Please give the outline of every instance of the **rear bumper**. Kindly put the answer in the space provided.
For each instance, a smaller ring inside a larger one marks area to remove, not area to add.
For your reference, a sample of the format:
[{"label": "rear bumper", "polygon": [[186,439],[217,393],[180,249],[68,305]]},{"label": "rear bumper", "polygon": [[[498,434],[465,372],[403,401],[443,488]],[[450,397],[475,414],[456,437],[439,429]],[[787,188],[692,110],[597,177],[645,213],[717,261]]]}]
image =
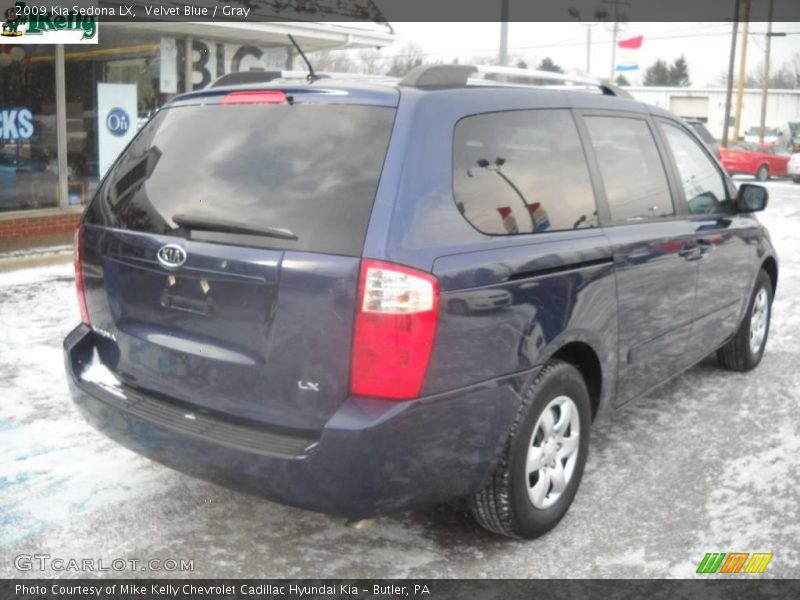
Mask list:
[{"label": "rear bumper", "polygon": [[106,387],[82,376],[95,363],[94,332],[83,324],[71,332],[64,341],[65,358],[71,394],[76,407],[95,428],[126,447],[174,469],[212,482],[263,495],[285,504],[349,518],[358,518],[439,503],[469,495],[483,486],[492,473],[519,404],[514,388],[520,384],[519,378],[495,381],[453,392],[402,403],[350,398],[331,418],[322,431],[313,434],[259,429],[248,423],[227,421],[207,412],[192,409],[125,387]]}]

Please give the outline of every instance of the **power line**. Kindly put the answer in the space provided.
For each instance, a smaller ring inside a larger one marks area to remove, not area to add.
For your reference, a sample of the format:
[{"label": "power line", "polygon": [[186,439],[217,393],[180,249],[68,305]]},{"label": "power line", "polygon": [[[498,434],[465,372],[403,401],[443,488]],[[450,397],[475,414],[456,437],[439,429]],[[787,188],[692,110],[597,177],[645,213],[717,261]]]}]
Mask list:
[{"label": "power line", "polygon": [[[658,40],[681,39],[703,37],[713,37],[730,36],[729,30],[722,32],[706,32],[694,34],[686,34],[655,36],[646,36],[646,41]],[[509,46],[508,51],[514,51],[531,50],[580,46],[585,45],[585,40],[571,42],[553,43],[523,46]],[[482,49],[470,50],[465,49],[434,52],[427,52],[415,53],[415,56],[426,57],[450,55],[492,53],[496,52],[496,47]],[[610,40],[599,40],[594,44],[604,44],[609,45],[613,42]],[[402,57],[407,55],[402,53],[391,55],[386,55],[386,58]]]},{"label": "power line", "polygon": [[[706,25],[680,30],[669,34],[659,35],[646,35],[645,41],[656,41],[697,38],[720,37],[731,36],[729,28],[722,31],[709,31]],[[484,54],[493,55],[497,52],[497,46],[480,49],[467,49],[414,53],[414,57],[425,58],[448,56],[467,56]],[[585,46],[585,39],[570,38],[570,41],[529,45],[508,46],[508,51],[513,52]],[[394,54],[381,54],[381,58],[388,60],[407,57],[408,53],[399,52]],[[594,41],[595,45],[608,46],[612,43],[612,39]],[[748,38],[752,39],[764,36],[764,32],[749,32]],[[800,35],[800,31],[783,32],[787,35]],[[354,52],[354,50],[343,49],[339,52]],[[728,25],[720,23],[720,27]]]}]

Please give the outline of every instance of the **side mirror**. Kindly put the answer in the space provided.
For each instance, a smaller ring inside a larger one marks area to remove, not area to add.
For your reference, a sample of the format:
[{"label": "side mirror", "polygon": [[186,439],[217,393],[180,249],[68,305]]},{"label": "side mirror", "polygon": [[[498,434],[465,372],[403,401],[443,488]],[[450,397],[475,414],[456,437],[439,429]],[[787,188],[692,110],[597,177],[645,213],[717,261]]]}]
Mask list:
[{"label": "side mirror", "polygon": [[752,184],[740,184],[736,201],[736,207],[739,212],[752,212],[763,211],[766,207],[768,203],[768,193],[767,189],[761,186]]}]

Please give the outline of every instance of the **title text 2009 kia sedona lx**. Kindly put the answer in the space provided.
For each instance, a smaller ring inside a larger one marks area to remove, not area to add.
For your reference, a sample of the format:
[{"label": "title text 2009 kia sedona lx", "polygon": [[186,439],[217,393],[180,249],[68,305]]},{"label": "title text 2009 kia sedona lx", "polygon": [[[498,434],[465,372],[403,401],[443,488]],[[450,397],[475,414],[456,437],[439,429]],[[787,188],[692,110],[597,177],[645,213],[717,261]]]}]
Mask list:
[{"label": "title text 2009 kia sedona lx", "polygon": [[464,498],[479,523],[496,533],[525,538],[538,537],[559,522],[575,496],[589,450],[590,425],[598,416],[635,398],[715,352],[723,366],[742,372],[757,366],[764,351],[779,268],[769,237],[752,213],[766,207],[767,192],[755,185],[735,186],[693,131],[671,113],[632,100],[608,85],[593,94],[584,85],[521,86],[521,72],[515,85],[485,78],[478,82],[475,66],[442,65],[414,69],[403,80],[326,78],[227,77],[209,88],[177,97],[156,113],[114,164],[86,211],[76,236],[76,276],[83,322],[63,342],[73,399],[88,421],[121,444],[181,471],[267,495],[280,502],[354,519]]}]

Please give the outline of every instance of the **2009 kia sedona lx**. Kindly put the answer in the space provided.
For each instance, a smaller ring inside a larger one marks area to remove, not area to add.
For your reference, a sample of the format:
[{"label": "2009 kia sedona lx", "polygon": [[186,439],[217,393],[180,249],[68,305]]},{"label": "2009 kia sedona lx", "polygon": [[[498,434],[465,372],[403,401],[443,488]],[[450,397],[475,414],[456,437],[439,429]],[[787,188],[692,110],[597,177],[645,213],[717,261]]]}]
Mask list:
[{"label": "2009 kia sedona lx", "polygon": [[777,260],[767,232],[752,215],[768,203],[764,187],[734,184],[690,128],[669,112],[634,101],[608,85],[596,93],[561,85],[554,89],[475,79],[475,67],[447,65],[414,69],[403,80],[320,78],[238,83],[233,75],[204,90],[177,97],[153,117],[115,163],[84,215],[76,237],[76,277],[83,322],[65,340],[66,363],[75,404],[92,424],[125,446],[181,471],[264,494],[278,501],[353,519],[464,498],[481,525],[501,534],[532,539],[556,525],[574,498],[587,457],[591,422],[599,415],[632,400],[715,352],[723,366],[743,372],[759,364],[766,344],[777,277]]}]

